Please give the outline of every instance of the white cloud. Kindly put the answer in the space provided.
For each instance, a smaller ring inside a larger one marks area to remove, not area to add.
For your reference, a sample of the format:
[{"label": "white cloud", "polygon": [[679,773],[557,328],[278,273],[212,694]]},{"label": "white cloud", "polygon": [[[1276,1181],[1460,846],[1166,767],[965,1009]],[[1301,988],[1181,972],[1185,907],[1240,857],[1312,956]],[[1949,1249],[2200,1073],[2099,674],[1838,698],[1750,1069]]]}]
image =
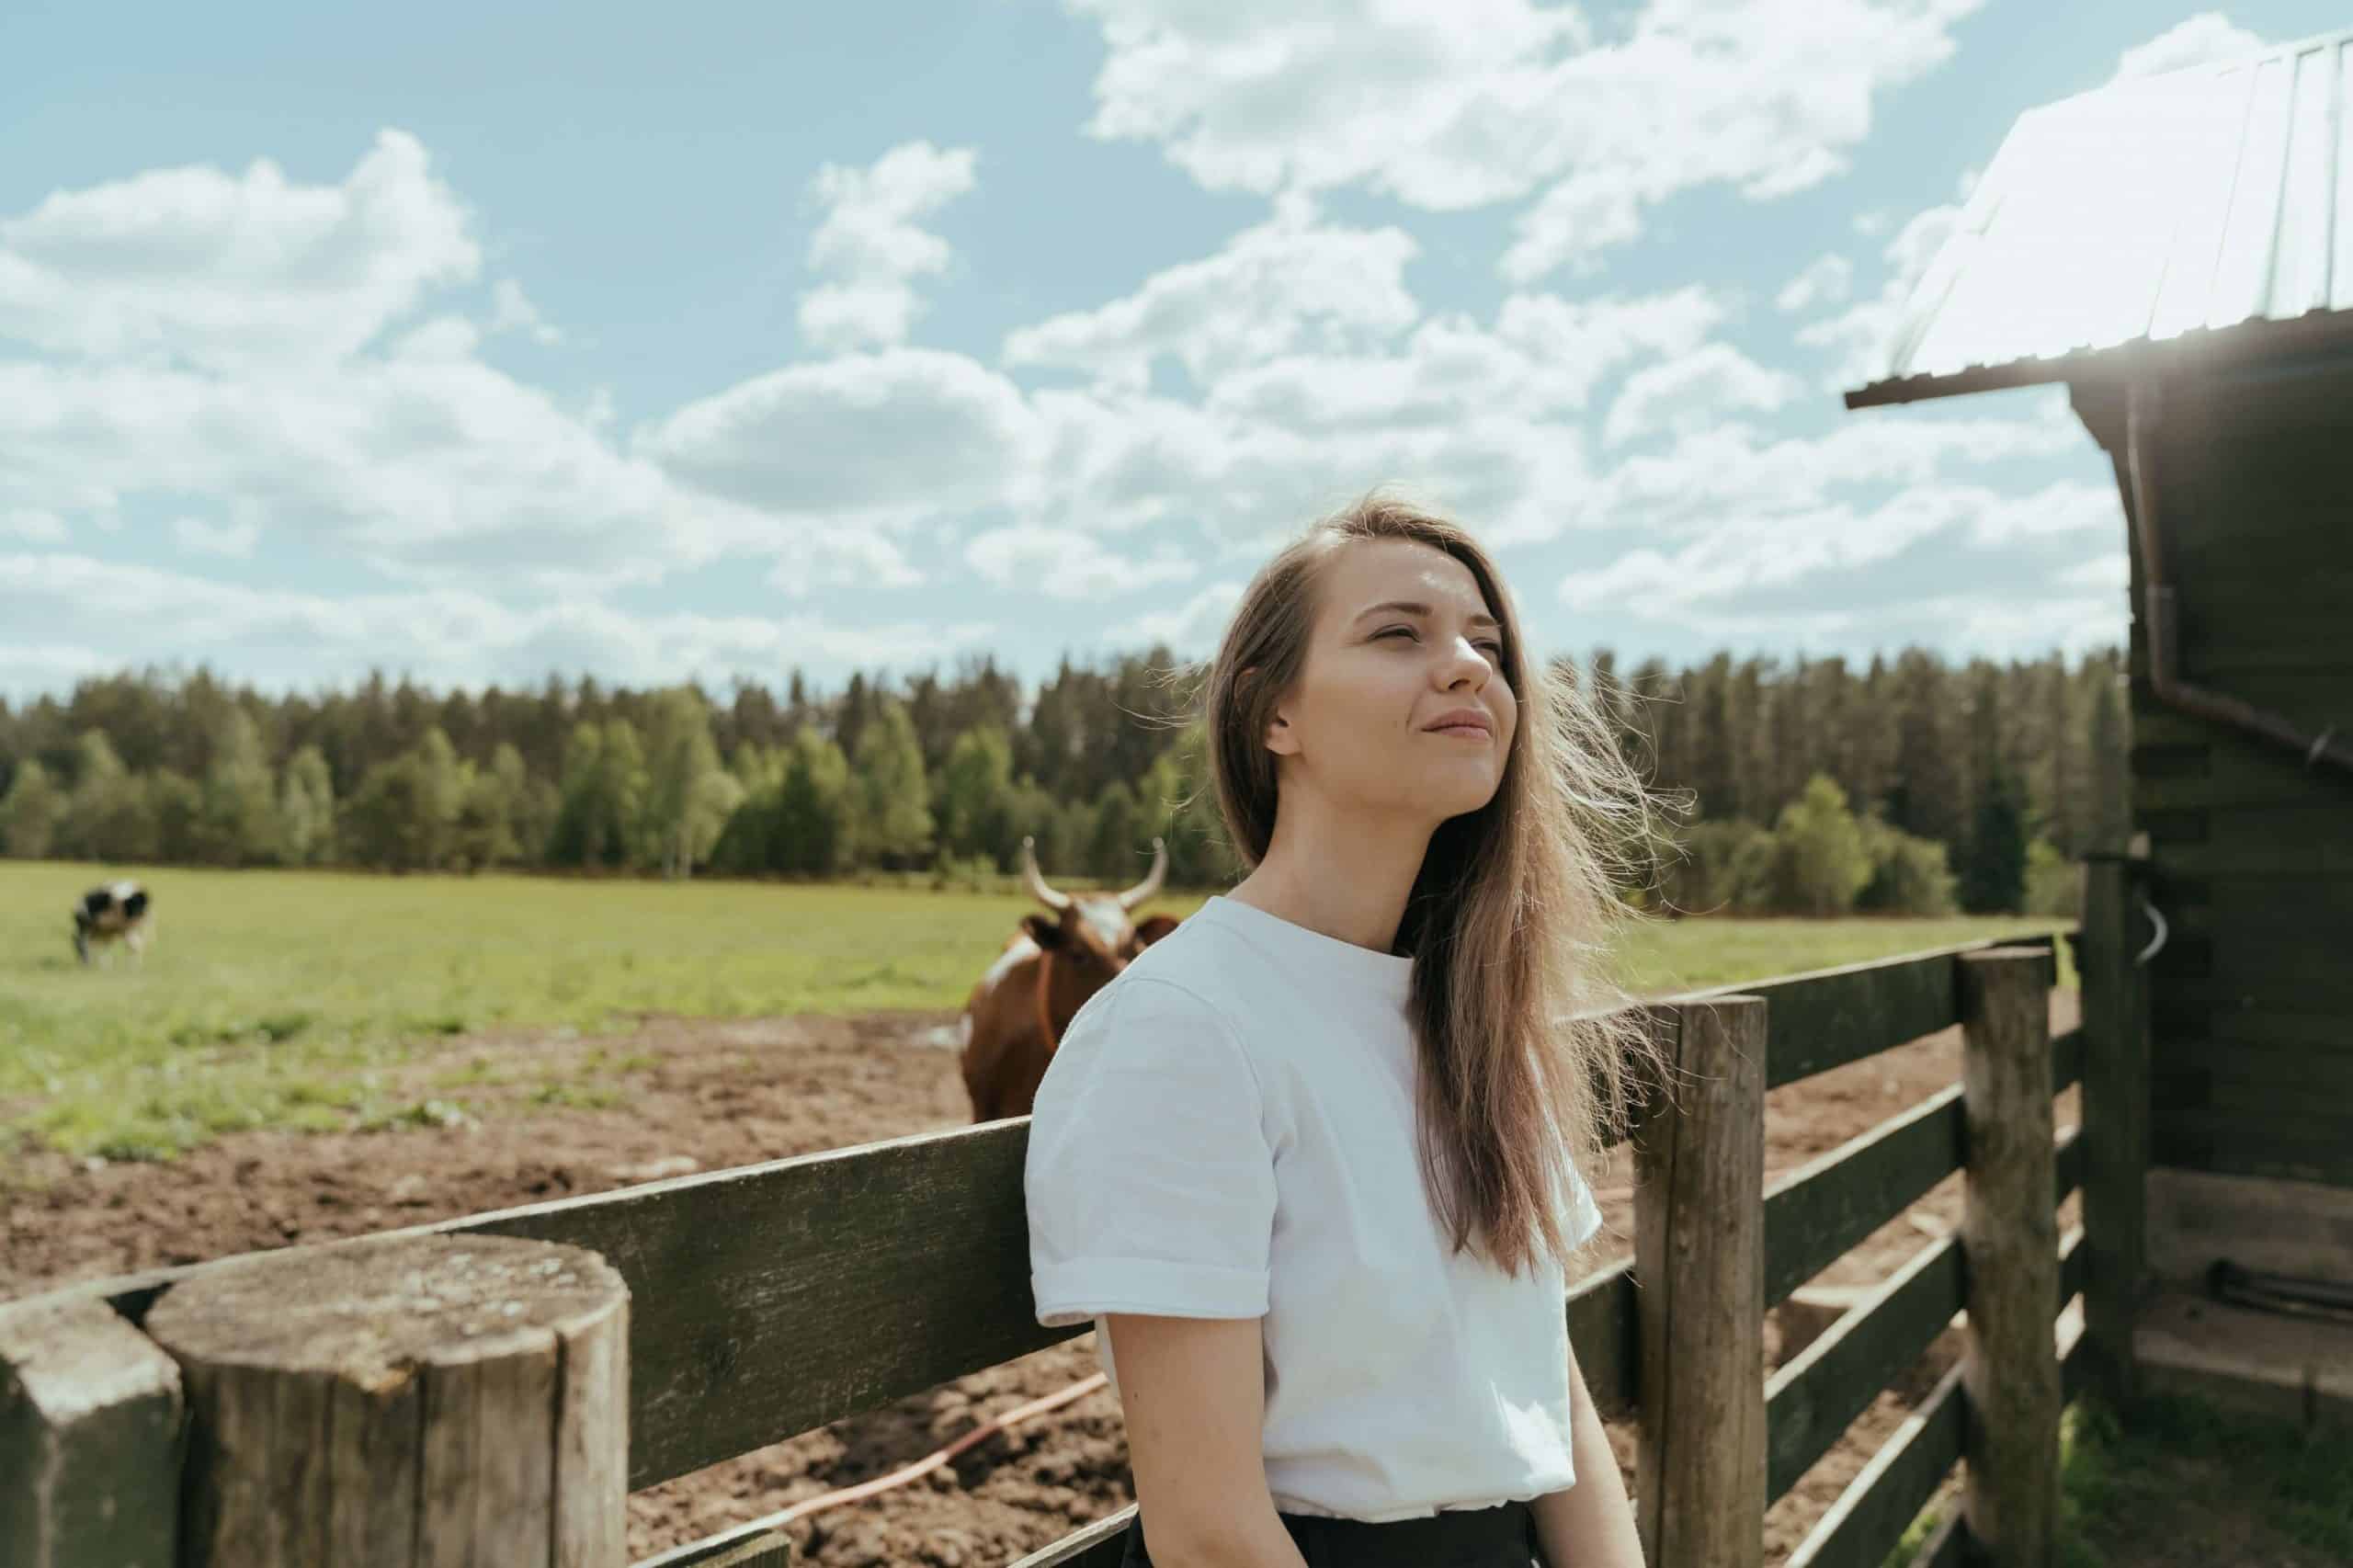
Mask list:
[{"label": "white cloud", "polygon": [[2122,51],[2112,81],[2143,76],[2231,59],[2264,51],[2267,43],[2259,36],[2234,25],[2222,12],[2211,11],[2197,14],[2147,41]]},{"label": "white cloud", "polygon": [[387,360],[363,358],[301,376],[229,379],[161,369],[0,363],[0,503],[106,518],[142,498],[206,497],[259,528],[304,538],[408,580],[465,582],[493,572],[512,586],[568,593],[658,578],[733,550],[770,554],[779,528],[772,518],[684,490],[647,460],[625,457],[545,395],[469,358],[413,352]]},{"label": "white cloud", "polygon": [[1737,599],[1754,592],[1891,560],[1932,537],[1950,532],[1987,550],[2032,535],[2120,528],[2114,490],[2063,480],[2029,496],[2005,495],[1984,486],[1943,482],[1914,485],[1865,511],[1840,504],[1793,512],[1748,511],[1733,517],[1670,551],[1644,545],[1597,571],[1570,574],[1560,585],[1560,599],[1574,608],[1620,607],[1648,617],[1674,615],[1691,606]]},{"label": "white cloud", "polygon": [[2061,534],[2082,533],[2120,541],[2123,536],[2123,517],[2118,492],[2114,484],[2061,480],[2031,494],[1994,497],[1972,517],[1969,534],[1972,543],[1987,547]]},{"label": "white cloud", "polygon": [[64,520],[52,512],[28,507],[21,507],[11,510],[0,510],[0,539],[12,539],[33,543],[59,542],[65,539],[68,531]]},{"label": "white cloud", "polygon": [[1092,310],[1069,312],[1008,334],[1003,354],[1008,365],[1080,369],[1134,389],[1146,385],[1153,359],[1165,355],[1182,364],[1199,386],[1239,369],[1302,352],[1358,348],[1386,340],[1413,324],[1420,310],[1403,282],[1403,267],[1417,252],[1415,242],[1400,229],[1350,230],[1324,223],[1306,201],[1290,199],[1266,222],[1239,233],[1215,256],[1169,267],[1151,277],[1135,293]]},{"label": "white cloud", "polygon": [[517,281],[510,278],[501,278],[493,288],[494,313],[489,330],[494,334],[513,330],[521,331],[543,346],[552,346],[563,342],[563,334],[545,319]]},{"label": "white cloud", "polygon": [[1108,550],[1094,535],[1074,530],[1020,526],[988,530],[971,540],[964,552],[965,562],[984,580],[998,587],[1021,589],[1068,601],[1114,598],[1198,575],[1198,566],[1172,544],[1162,543],[1148,559],[1133,559]]},{"label": "white cloud", "polygon": [[918,223],[949,200],[974,188],[975,152],[970,148],[942,150],[923,140],[896,146],[864,169],[825,165],[810,185],[811,196],[827,210],[811,241],[807,259],[812,270],[827,280],[803,294],[798,318],[803,340],[824,353],[904,343],[921,307],[912,282],[945,271],[953,255],[948,243]]},{"label": "white cloud", "polygon": [[1848,415],[1819,436],[1771,438],[1746,426],[1722,422],[1686,430],[1665,450],[1632,454],[1578,489],[1552,512],[1552,528],[1513,540],[1523,543],[1552,537],[1570,527],[1586,529],[1641,528],[1672,538],[1703,534],[1729,514],[1790,515],[1835,509],[1841,494],[1860,487],[1918,486],[1946,483],[1950,467],[1972,473],[2008,460],[2082,455],[2091,442],[2068,411],[2063,390],[2023,395],[2011,404],[2015,416],[1909,417],[1881,415]]},{"label": "white cloud", "polygon": [[1774,411],[1797,393],[1796,379],[1761,366],[1725,343],[1710,343],[1665,362],[1639,369],[1630,377],[1605,422],[1604,441],[1612,447],[1656,431],[1694,429],[1731,411]]},{"label": "white cloud", "polygon": [[240,675],[278,688],[359,679],[371,668],[390,666],[434,686],[534,683],[552,670],[640,685],[695,677],[715,682],[739,671],[770,676],[785,668],[925,664],[946,651],[985,645],[1001,629],[984,620],[912,621],[849,628],[815,616],[638,615],[584,601],[520,608],[479,591],[455,588],[334,597],[279,590],[257,591],[230,582],[61,553],[0,555],[0,683],[28,687],[86,669],[74,639],[93,623],[108,628],[104,667],[233,658]]},{"label": "white cloud", "polygon": [[[265,532],[304,540],[402,582],[465,584],[492,575],[507,590],[590,595],[740,554],[774,568],[795,593],[839,582],[904,584],[915,576],[892,545],[856,530],[823,531],[686,488],[649,460],[617,451],[596,397],[574,409],[479,360],[481,329],[460,313],[425,314],[435,291],[471,280],[481,250],[457,198],[427,176],[425,150],[406,134],[388,131],[341,185],[291,184],[265,160],[239,181],[203,167],[159,171],[47,199],[26,216],[0,219],[0,335],[17,333],[49,357],[0,358],[0,517],[20,519],[0,535],[54,544],[70,527],[114,527],[128,507],[171,515],[195,505],[232,519],[224,529],[192,521],[177,530],[182,548],[222,554]],[[493,289],[494,331],[546,328],[512,278]]]},{"label": "white cloud", "polygon": [[1518,0],[1472,0],[1439,7],[1407,0],[1335,0],[1307,7],[1216,7],[1178,0],[1065,0],[1100,25],[1108,51],[1097,82],[1093,135],[1152,141],[1206,188],[1265,193],[1360,186],[1438,211],[1544,195],[1522,219],[1504,271],[1522,283],[1638,234],[1643,209],[1692,187],[1728,182],[1756,200],[1788,193],[1833,175],[1868,130],[1873,93],[1920,76],[1952,53],[1949,26],[1979,0],[1651,0],[1621,37],[1599,41],[1579,8]]},{"label": "white cloud", "polygon": [[2123,644],[2128,631],[2123,607],[2108,597],[2070,594],[2039,597],[2002,589],[1980,593],[1935,595],[1915,599],[1881,599],[1846,609],[1823,606],[1760,612],[1698,606],[1679,608],[1673,616],[1677,631],[1700,645],[1781,644],[1817,651],[1841,645],[1857,651],[1916,646],[1943,653],[1947,657],[2033,658],[2056,649],[2070,658]]},{"label": "white cloud", "polygon": [[1726,313],[1722,303],[1699,286],[1688,286],[1672,292],[1630,299],[1608,295],[1572,301],[1552,294],[1519,294],[1506,299],[1491,328],[1458,312],[1427,320],[1394,353],[1298,353],[1229,374],[1211,385],[1204,407],[1237,419],[1267,422],[1302,432],[1335,426],[1455,419],[1506,408],[1523,418],[1582,411],[1598,382],[1647,358],[1692,352]]},{"label": "white cloud", "polygon": [[217,524],[198,517],[183,516],[173,520],[173,536],[184,552],[244,560],[252,555],[259,539],[259,526],[252,520]]},{"label": "white cloud", "polygon": [[1102,641],[1125,646],[1157,642],[1166,646],[1180,658],[1205,658],[1213,652],[1246,585],[1239,581],[1224,581],[1203,587],[1182,605],[1171,610],[1139,616],[1106,631]]},{"label": "white cloud", "polygon": [[2106,590],[2120,594],[2128,592],[2130,584],[2130,560],[2120,541],[2117,547],[2055,574],[2052,581],[2071,588]]},{"label": "white cloud", "polygon": [[1491,540],[1558,532],[1574,498],[1590,487],[1580,428],[1500,407],[1468,411],[1458,416],[1301,428],[1140,395],[1048,392],[1035,399],[1045,437],[1035,483],[1023,496],[1024,515],[1044,526],[1101,533],[1165,523],[1199,531],[1222,557],[1258,555],[1315,517],[1347,504],[1377,481],[1415,487],[1454,511]]},{"label": "white cloud", "polygon": [[695,401],[637,433],[632,450],[703,490],[777,517],[842,526],[894,527],[934,517],[1003,504],[1027,475],[1039,437],[1030,409],[1014,384],[966,357],[929,349],[903,348],[786,367]]},{"label": "white cloud", "polygon": [[350,356],[410,311],[431,287],[471,280],[481,255],[457,198],[430,174],[424,146],[407,132],[386,130],[339,186],[290,184],[273,162],[257,158],[239,179],[205,165],[152,170],[115,183],[52,194],[27,214],[0,221],[0,335],[53,353],[228,369],[280,364],[313,366]]},{"label": "white cloud", "polygon": [[[1849,389],[1883,377],[1889,369],[1889,357],[1911,295],[1960,221],[1963,209],[1958,203],[1927,207],[1908,219],[1881,250],[1889,272],[1878,295],[1856,301],[1842,312],[1806,324],[1796,334],[1798,343],[1832,351],[1837,358],[1824,384],[1832,391]],[[1964,172],[1961,183],[1963,199],[1979,174],[1973,169]]]},{"label": "white cloud", "polygon": [[1825,253],[1791,278],[1776,296],[1775,304],[1782,312],[1795,312],[1821,304],[1836,303],[1845,298],[1851,282],[1853,268],[1847,258],[1835,253]]}]

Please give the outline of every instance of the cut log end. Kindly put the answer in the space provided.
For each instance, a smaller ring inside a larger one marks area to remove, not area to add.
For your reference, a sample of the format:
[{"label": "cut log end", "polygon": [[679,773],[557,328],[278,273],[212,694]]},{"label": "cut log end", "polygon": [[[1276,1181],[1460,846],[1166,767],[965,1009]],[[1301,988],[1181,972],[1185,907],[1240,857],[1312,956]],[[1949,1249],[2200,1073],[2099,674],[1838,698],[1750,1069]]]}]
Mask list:
[{"label": "cut log end", "polygon": [[321,1561],[369,1568],[456,1560],[616,1568],[624,1561],[627,1287],[606,1262],[584,1249],[500,1237],[430,1235],[355,1243],[269,1255],[188,1279],[165,1295],[147,1317],[147,1332],[181,1364],[192,1417],[184,1534],[188,1563],[282,1568]]}]

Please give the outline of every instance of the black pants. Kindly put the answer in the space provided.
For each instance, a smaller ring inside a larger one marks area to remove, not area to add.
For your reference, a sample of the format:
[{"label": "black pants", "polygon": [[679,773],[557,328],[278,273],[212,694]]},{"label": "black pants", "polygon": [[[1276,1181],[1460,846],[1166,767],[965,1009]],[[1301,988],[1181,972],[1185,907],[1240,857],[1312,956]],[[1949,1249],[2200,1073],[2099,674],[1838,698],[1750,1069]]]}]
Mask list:
[{"label": "black pants", "polygon": [[[1374,1522],[1286,1513],[1278,1516],[1311,1568],[1529,1568],[1539,1551],[1532,1511],[1526,1502],[1514,1502],[1477,1510],[1442,1510],[1433,1516]],[[1127,1531],[1120,1568],[1152,1568],[1140,1512]]]}]

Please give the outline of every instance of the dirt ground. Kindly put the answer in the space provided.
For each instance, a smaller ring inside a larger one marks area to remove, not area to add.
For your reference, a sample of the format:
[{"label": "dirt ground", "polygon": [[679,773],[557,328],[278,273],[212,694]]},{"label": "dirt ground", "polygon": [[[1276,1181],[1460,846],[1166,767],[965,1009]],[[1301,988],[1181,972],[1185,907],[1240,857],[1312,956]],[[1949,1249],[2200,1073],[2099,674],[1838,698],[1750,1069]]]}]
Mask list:
[{"label": "dirt ground", "polygon": [[[605,1190],[691,1168],[713,1169],[963,1124],[967,1112],[951,1048],[953,1014],[733,1021],[654,1019],[615,1038],[484,1037],[456,1041],[403,1070],[419,1095],[466,1100],[479,1114],[454,1124],[354,1134],[244,1133],[159,1166],[23,1155],[0,1196],[0,1300],[54,1284],[306,1241],[346,1236],[543,1199]],[[1003,1564],[1133,1500],[1118,1403],[1103,1389],[972,1448],[924,1481],[795,1523],[804,1562],[833,1566],[920,1563],[954,1568]],[[632,1495],[630,1550],[642,1556],[915,1462],[999,1412],[1075,1383],[1097,1370],[1092,1334]],[[1960,1034],[1955,1028],[1772,1094],[1768,1111],[1768,1175],[1802,1164],[1959,1078]],[[1960,1352],[1949,1330],[1919,1366],[1881,1399],[1768,1517],[1768,1562],[1780,1562]],[[1955,1176],[1820,1277],[1822,1285],[1873,1282],[1959,1221],[1962,1178]],[[617,1088],[615,1105],[590,1109],[541,1106],[529,1090],[598,1056],[623,1067],[580,1074]],[[1631,1178],[1622,1157],[1593,1179],[1612,1233],[1631,1252]],[[478,1058],[513,1072],[520,1085],[435,1086]],[[2052,995],[2053,1031],[2075,1027],[2075,994]],[[1612,1431],[1631,1485],[1633,1433]],[[2076,1119],[2073,1091],[2058,1104],[2062,1128]],[[1768,1324],[1768,1356],[1779,1358],[1778,1324]]]}]

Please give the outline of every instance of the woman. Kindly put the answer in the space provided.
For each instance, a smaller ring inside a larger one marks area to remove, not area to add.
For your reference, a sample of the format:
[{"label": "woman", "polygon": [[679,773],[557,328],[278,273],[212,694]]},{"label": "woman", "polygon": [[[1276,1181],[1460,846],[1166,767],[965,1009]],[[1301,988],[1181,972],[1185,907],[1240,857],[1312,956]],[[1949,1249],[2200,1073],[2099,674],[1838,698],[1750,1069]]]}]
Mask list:
[{"label": "woman", "polygon": [[1077,1013],[1043,1077],[1034,1109],[1025,1169],[1037,1317],[1049,1327],[1095,1320],[1100,1358],[1122,1404],[1140,1510],[1125,1543],[1125,1568],[1241,1563],[1274,1568],[1613,1568],[1640,1562],[1631,1508],[1565,1335],[1563,1293],[1601,1219],[1583,1176],[1624,1113],[1623,1059],[1648,1048],[1598,968],[1627,910],[1612,886],[1623,846],[1646,841],[1651,803],[1590,699],[1528,661],[1513,604],[1487,555],[1458,524],[1378,494],[1314,526],[1266,565],[1245,593],[1207,676],[1207,737],[1220,812],[1249,874],[1131,962]]}]

